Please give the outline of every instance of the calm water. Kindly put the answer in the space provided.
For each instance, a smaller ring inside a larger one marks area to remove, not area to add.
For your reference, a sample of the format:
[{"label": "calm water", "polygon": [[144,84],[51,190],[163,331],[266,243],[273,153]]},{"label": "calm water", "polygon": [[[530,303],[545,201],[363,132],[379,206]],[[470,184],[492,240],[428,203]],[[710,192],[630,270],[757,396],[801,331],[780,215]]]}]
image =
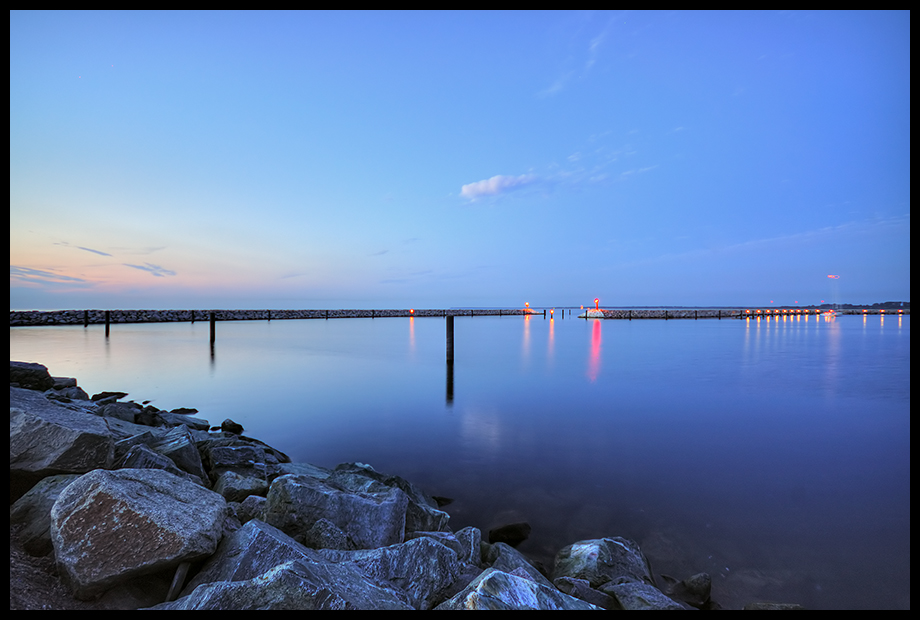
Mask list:
[{"label": "calm water", "polygon": [[456,499],[448,508],[454,529],[471,524],[484,529],[519,520],[530,521],[534,533],[519,549],[548,564],[561,546],[586,538],[621,534],[639,541],[657,571],[682,578],[703,570],[713,575],[713,598],[729,608],[757,599],[796,602],[815,608],[910,608],[910,317],[849,317],[771,321],[705,320],[640,321],[546,320],[541,317],[456,317],[452,399],[445,359],[444,319],[364,319],[218,323],[217,345],[210,351],[208,324],[114,325],[107,340],[101,326],[10,329],[11,359],[44,363],[54,375],[75,376],[86,391],[122,390],[162,408],[195,407],[214,424],[228,417],[297,460],[330,467],[345,461],[361,461],[412,480],[431,493]]}]

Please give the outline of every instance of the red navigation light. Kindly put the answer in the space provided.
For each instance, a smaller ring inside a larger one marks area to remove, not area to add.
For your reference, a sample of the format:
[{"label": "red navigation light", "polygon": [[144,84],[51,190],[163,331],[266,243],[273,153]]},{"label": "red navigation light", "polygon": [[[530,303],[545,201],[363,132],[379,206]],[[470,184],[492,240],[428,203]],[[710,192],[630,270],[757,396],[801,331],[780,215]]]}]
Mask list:
[{"label": "red navigation light", "polygon": [[529,308],[529,302],[525,302],[525,308]]},{"label": "red navigation light", "polygon": [[595,301],[596,309],[597,310],[599,310],[599,299],[597,298],[595,298],[594,303]]},{"label": "red navigation light", "polygon": [[414,314],[414,309],[410,309],[410,314]]}]

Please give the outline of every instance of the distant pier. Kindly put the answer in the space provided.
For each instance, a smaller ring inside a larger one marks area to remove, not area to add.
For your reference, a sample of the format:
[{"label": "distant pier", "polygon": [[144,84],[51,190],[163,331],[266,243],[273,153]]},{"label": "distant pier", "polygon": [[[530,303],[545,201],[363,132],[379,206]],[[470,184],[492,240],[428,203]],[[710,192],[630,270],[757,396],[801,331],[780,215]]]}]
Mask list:
[{"label": "distant pier", "polygon": [[[658,308],[604,308],[587,310],[569,307],[510,309],[484,308],[464,309],[460,308],[442,309],[392,309],[230,310],[203,309],[185,310],[100,310],[10,311],[10,326],[74,325],[144,323],[187,322],[210,320],[218,322],[229,321],[362,318],[476,316],[530,316],[549,319],[562,319],[577,314],[578,318],[632,319],[734,319],[816,315],[828,312],[828,308],[740,308],[682,308],[678,307]],[[882,308],[849,308],[835,310],[836,315],[887,315],[910,314],[909,306],[902,309]]]}]

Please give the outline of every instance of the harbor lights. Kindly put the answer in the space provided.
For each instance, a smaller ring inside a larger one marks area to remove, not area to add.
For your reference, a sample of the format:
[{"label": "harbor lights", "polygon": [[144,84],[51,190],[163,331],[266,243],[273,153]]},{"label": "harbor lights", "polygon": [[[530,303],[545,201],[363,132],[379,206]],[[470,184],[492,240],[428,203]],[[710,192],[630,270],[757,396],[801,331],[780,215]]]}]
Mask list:
[{"label": "harbor lights", "polygon": [[595,298],[594,303],[595,301],[596,310],[600,311],[599,310],[599,299],[597,298]]}]

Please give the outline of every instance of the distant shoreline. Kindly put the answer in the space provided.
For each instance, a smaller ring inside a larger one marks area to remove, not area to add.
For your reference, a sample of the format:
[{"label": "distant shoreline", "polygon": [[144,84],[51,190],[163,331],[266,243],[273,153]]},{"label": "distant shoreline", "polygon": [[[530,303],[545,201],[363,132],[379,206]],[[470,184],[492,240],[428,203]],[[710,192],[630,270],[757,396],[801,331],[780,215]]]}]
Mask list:
[{"label": "distant shoreline", "polygon": [[[472,316],[540,316],[566,318],[574,318],[588,310],[587,318],[652,319],[754,318],[767,316],[814,315],[833,309],[828,303],[820,306],[741,307],[646,306],[642,307],[601,307],[599,313],[592,308],[558,307],[517,309],[511,308],[385,309],[320,309],[286,310],[281,309],[235,310],[202,309],[188,310],[102,310],[10,311],[10,326],[89,325],[139,323],[192,322],[223,321],[363,318]],[[841,305],[835,311],[837,315],[880,314],[910,314],[910,302],[887,302],[865,306]]]}]

